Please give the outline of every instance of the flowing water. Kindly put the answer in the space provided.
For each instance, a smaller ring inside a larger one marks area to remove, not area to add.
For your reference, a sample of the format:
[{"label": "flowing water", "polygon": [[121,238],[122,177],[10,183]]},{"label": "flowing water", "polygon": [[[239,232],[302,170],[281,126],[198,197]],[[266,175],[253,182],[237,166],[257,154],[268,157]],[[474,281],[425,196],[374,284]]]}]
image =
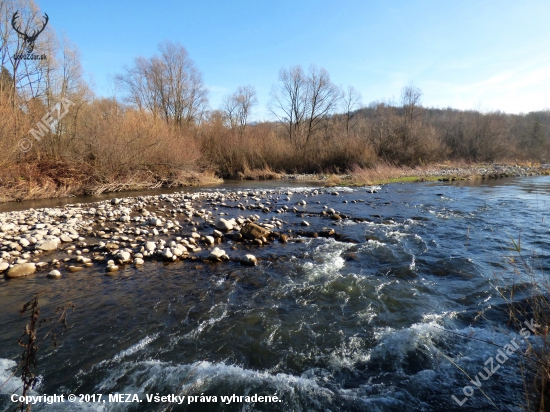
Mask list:
[{"label": "flowing water", "polygon": [[[248,250],[261,260],[257,267],[245,267],[236,262],[208,263],[185,261],[173,263],[149,262],[139,269],[129,266],[112,278],[96,267],[52,281],[40,274],[26,279],[0,280],[0,385],[11,375],[22,351],[17,342],[26,322],[17,312],[39,290],[43,316],[51,315],[56,307],[71,301],[77,306],[68,319],[70,329],[57,337],[60,345],[53,349],[48,342],[40,343],[37,371],[40,380],[33,394],[139,394],[141,403],[36,404],[33,411],[97,410],[116,411],[136,410],[227,411],[423,411],[496,410],[487,397],[501,410],[520,410],[524,400],[524,384],[517,354],[512,355],[496,373],[480,384],[487,398],[475,386],[472,397],[465,397],[463,387],[474,386],[459,367],[474,378],[489,358],[496,356],[498,348],[482,341],[456,336],[445,329],[504,346],[514,338],[520,343],[519,329],[508,323],[507,307],[495,287],[505,291],[522,284],[505,261],[513,242],[521,238],[522,254],[530,259],[535,251],[537,267],[544,273],[549,261],[547,216],[550,205],[550,177],[508,179],[476,184],[391,184],[372,194],[363,188],[339,189],[340,195],[295,193],[288,206],[306,198],[305,218],[292,213],[277,215],[291,227],[306,219],[312,231],[332,226],[346,241],[318,237],[287,244],[277,243]],[[182,405],[146,401],[146,394],[216,396],[217,402],[184,401]],[[221,396],[276,395],[279,402],[222,402]],[[8,396],[22,385],[15,377],[0,389],[0,408],[14,410]],[[355,219],[332,220],[309,216],[307,212],[322,212],[325,205]],[[232,216],[246,213],[236,209],[226,210]]]}]

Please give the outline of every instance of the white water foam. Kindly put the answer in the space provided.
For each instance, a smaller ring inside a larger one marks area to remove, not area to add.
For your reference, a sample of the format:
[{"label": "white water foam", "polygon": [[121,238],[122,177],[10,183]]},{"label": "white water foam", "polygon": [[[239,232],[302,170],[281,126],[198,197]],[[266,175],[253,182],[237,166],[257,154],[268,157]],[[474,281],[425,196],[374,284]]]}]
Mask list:
[{"label": "white water foam", "polygon": [[150,336],[147,336],[141,340],[137,343],[131,346],[127,349],[120,352],[115,355],[112,360],[114,361],[118,361],[128,356],[130,356],[137,352],[141,350],[150,343],[157,339],[160,333],[156,333]]},{"label": "white water foam", "polygon": [[342,253],[353,246],[350,244],[336,241],[333,239],[329,238],[320,245],[315,248],[312,255],[313,262],[309,261],[302,264],[302,267],[312,281],[322,277],[333,277],[339,274],[339,271],[345,266],[345,260],[341,257]]},{"label": "white water foam", "polygon": [[209,310],[208,315],[208,319],[201,322],[195,329],[183,336],[191,339],[196,339],[204,330],[208,330],[214,325],[226,317],[228,313],[228,303],[217,303]]},{"label": "white water foam", "polygon": [[12,375],[17,365],[15,361],[7,359],[0,358],[0,386],[2,387],[0,390],[0,394],[9,394],[17,392],[21,388],[22,384],[19,378]]}]

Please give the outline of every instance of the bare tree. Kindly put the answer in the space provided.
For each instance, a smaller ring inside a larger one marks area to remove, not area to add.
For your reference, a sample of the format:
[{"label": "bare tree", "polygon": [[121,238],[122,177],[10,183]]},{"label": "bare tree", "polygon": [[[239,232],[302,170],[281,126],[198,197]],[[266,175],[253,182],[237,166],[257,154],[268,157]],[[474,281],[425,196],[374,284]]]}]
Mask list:
[{"label": "bare tree", "polygon": [[256,95],[256,91],[253,86],[247,85],[249,86],[240,86],[235,93],[226,97],[223,102],[222,107],[225,115],[229,122],[230,128],[238,131],[239,135],[242,136],[248,123],[248,119],[250,115],[253,106],[255,106],[258,102]]},{"label": "bare tree", "polygon": [[401,100],[404,111],[404,117],[407,122],[412,123],[414,119],[418,114],[418,109],[421,103],[421,99],[422,93],[421,89],[415,86],[413,82],[410,82],[407,86],[403,87],[401,94]]},{"label": "bare tree", "polygon": [[179,127],[187,126],[194,122],[199,122],[208,103],[207,96],[207,90],[203,83],[201,74],[197,69],[183,46],[167,41],[159,45],[160,54],[148,59],[141,57],[135,59],[134,66],[115,78],[126,94],[126,101],[142,109],[148,110],[155,116],[160,116],[168,122],[172,121]]},{"label": "bare tree", "polygon": [[340,89],[333,84],[327,71],[311,66],[307,76],[299,65],[287,69],[281,69],[279,75],[279,85],[273,87],[271,93],[272,99],[269,106],[270,111],[281,123],[285,128],[289,141],[298,148],[305,148],[322,125],[323,120],[334,112],[341,97]]},{"label": "bare tree", "polygon": [[413,143],[412,142],[416,136],[416,131],[418,124],[416,120],[420,113],[421,105],[420,99],[422,95],[421,90],[412,83],[411,81],[407,86],[404,86],[401,92],[401,102],[403,110],[403,118],[402,125],[395,131],[396,135],[401,142],[402,150]]},{"label": "bare tree", "polygon": [[357,123],[351,121],[354,119],[356,112],[361,106],[361,95],[353,86],[348,86],[347,90],[345,90],[342,96],[342,101],[344,118],[345,124],[346,136],[349,137],[351,128],[352,129],[355,127]]}]

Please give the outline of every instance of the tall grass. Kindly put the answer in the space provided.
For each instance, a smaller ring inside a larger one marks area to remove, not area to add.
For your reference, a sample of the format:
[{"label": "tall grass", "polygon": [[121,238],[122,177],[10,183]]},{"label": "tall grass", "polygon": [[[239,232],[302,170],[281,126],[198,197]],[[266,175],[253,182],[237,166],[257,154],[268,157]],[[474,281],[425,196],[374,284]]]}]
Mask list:
[{"label": "tall grass", "polygon": [[527,345],[526,356],[521,359],[522,375],[524,379],[526,410],[541,412],[550,411],[550,338],[549,334],[550,326],[550,280],[545,273],[542,260],[534,253],[526,254],[521,245],[521,234],[516,241],[511,237],[509,252],[506,257],[507,269],[514,274],[514,284],[510,287],[499,287],[498,280],[495,288],[506,302],[509,309],[510,322],[519,330],[524,327],[524,322],[532,319],[537,326],[533,333],[534,339],[526,340]]}]

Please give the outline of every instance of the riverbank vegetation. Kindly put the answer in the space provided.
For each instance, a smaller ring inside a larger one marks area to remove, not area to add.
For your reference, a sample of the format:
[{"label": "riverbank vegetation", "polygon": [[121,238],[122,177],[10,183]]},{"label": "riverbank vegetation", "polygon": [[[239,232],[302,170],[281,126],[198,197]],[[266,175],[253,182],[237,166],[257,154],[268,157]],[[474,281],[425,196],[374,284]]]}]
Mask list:
[{"label": "riverbank vegetation", "polygon": [[22,19],[32,27],[39,24],[41,14],[37,5],[29,0],[0,0],[0,169],[1,201],[150,187],[206,184],[220,178],[275,178],[284,173],[352,173],[356,184],[378,176],[380,182],[403,176],[404,170],[415,175],[419,168],[438,163],[546,162],[549,158],[550,111],[515,114],[423,107],[422,91],[412,83],[404,86],[399,101],[373,102],[365,106],[359,92],[351,86],[343,88],[334,84],[326,70],[313,66],[306,69],[299,66],[283,67],[275,78],[268,107],[271,118],[264,121],[250,121],[258,103],[254,85],[244,85],[226,97],[219,108],[209,106],[208,91],[198,67],[182,45],[163,41],[154,56],[136,57],[132,65],[115,75],[116,95],[109,97],[95,96],[92,86],[84,80],[78,49],[67,38],[58,36],[49,25],[38,38],[34,47],[48,59],[36,60],[15,59],[27,46],[11,27],[11,16],[19,10]]}]

